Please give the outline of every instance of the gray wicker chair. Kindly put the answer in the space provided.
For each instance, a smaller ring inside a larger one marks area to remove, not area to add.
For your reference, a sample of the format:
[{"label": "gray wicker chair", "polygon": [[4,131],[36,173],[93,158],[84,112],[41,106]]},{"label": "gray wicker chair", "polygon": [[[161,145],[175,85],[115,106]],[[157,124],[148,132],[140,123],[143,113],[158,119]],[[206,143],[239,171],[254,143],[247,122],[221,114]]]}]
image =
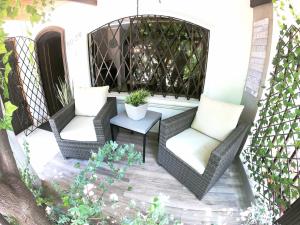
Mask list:
[{"label": "gray wicker chair", "polygon": [[202,199],[203,197],[223,174],[230,165],[244,142],[248,132],[249,132],[250,126],[241,122],[239,122],[237,126],[225,140],[217,147],[212,151],[207,165],[202,175],[200,174],[169,150],[166,146],[166,141],[170,138],[191,127],[192,122],[196,114],[197,108],[193,108],[189,110],[164,120],[161,123],[158,157],[158,163],[162,166],[172,175],[192,192],[195,194],[198,199]]},{"label": "gray wicker chair", "polygon": [[97,139],[97,141],[78,141],[62,139],[60,133],[67,124],[74,118],[75,114],[75,102],[73,101],[67,106],[62,109],[50,118],[49,122],[58,144],[61,152],[64,158],[89,159],[92,151],[98,151],[99,147],[104,146],[105,142],[111,139],[110,124],[110,120],[113,116],[117,115],[116,98],[114,97],[108,97],[106,103],[99,112],[93,120],[94,125]]}]

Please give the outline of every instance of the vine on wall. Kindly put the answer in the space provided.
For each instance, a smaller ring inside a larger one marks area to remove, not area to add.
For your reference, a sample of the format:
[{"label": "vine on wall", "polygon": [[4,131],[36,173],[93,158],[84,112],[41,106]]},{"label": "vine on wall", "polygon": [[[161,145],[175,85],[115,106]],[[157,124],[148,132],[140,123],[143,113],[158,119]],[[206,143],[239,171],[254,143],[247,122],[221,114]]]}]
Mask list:
[{"label": "vine on wall", "polygon": [[[299,120],[300,116],[300,18],[296,13],[290,1],[279,1],[274,3],[276,11],[279,17],[279,25],[281,30],[279,40],[277,44],[277,53],[273,61],[274,71],[271,76],[266,94],[260,102],[259,109],[259,117],[253,128],[250,146],[244,152],[244,156],[251,176],[257,183],[256,188],[260,198],[267,200],[271,208],[277,216],[283,213],[294,201],[300,197],[300,124]],[[291,14],[294,19],[294,25],[287,25],[287,17],[281,13],[287,6],[290,10]]]}]

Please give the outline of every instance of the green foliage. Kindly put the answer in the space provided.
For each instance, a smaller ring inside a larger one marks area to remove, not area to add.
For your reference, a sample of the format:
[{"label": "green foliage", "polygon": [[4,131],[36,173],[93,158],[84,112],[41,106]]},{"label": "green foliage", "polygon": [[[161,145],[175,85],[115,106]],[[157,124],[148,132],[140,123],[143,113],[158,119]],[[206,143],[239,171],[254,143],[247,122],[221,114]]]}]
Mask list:
[{"label": "green foliage", "polygon": [[28,142],[25,141],[23,144],[25,152],[26,162],[25,168],[20,170],[20,173],[22,180],[27,187],[32,193],[34,196],[38,206],[43,206],[43,205],[52,203],[52,199],[51,201],[50,198],[47,198],[45,197],[43,187],[38,184],[38,177],[35,176],[31,174],[30,167],[30,151]]},{"label": "green foliage", "polygon": [[141,89],[136,91],[135,91],[130,94],[130,95],[126,97],[125,102],[127,104],[133,105],[134,106],[138,106],[146,103],[146,98],[151,95],[150,94],[147,90]]},{"label": "green foliage", "polygon": [[[115,142],[109,142],[102,147],[97,153],[93,153],[86,166],[78,175],[67,190],[62,190],[58,187],[56,188],[60,194],[61,202],[62,203],[50,206],[52,210],[51,209],[50,217],[55,224],[68,224],[77,225],[90,224],[94,220],[99,222],[107,220],[102,210],[105,204],[105,200],[104,195],[109,191],[109,187],[115,182],[123,178],[128,167],[132,165],[141,163],[141,154],[134,150],[134,145],[119,145]],[[98,177],[96,171],[102,167],[108,168],[110,172],[110,176],[106,177],[105,179]],[[126,164],[121,167],[114,164],[117,162],[123,161],[126,160]],[[80,165],[76,164],[77,169]]]},{"label": "green foliage", "polygon": [[[67,189],[63,189],[58,185],[54,183],[54,187],[59,197],[58,201],[54,196],[45,196],[42,187],[36,185],[36,178],[30,174],[29,167],[30,162],[28,145],[25,141],[24,146],[26,152],[27,164],[26,168],[22,171],[22,178],[24,182],[34,195],[38,204],[44,207],[47,214],[52,223],[58,225],[112,224],[111,222],[116,224],[129,225],[179,225],[180,223],[166,213],[164,201],[165,196],[154,197],[150,206],[146,212],[141,212],[136,208],[136,204],[132,201],[128,203],[129,207],[138,212],[133,217],[125,217],[119,221],[115,218],[107,216],[104,209],[106,205],[112,204],[111,211],[114,205],[119,203],[117,194],[110,194],[109,199],[106,194],[109,194],[111,185],[123,178],[128,167],[142,162],[142,157],[140,153],[134,150],[134,145],[119,145],[115,142],[108,142],[103,148],[99,149],[98,153],[93,153],[87,164],[79,173]],[[99,177],[96,171],[100,169],[107,169],[110,175],[105,178]],[[81,168],[79,163],[75,163],[74,168]],[[12,218],[9,218],[12,224],[18,225]],[[114,163],[123,161],[118,166]],[[128,190],[133,188],[129,185]]]},{"label": "green foliage", "polygon": [[[284,1],[275,1],[275,8],[279,18],[279,25],[281,29],[281,36],[277,45],[277,54],[273,60],[274,72],[269,82],[268,92],[265,95],[259,105],[259,117],[253,128],[250,146],[243,153],[250,175],[257,182],[256,190],[261,199],[268,199],[270,206],[274,211],[274,219],[282,214],[296,199],[300,197],[300,179],[297,175],[300,163],[299,155],[300,125],[299,117],[300,97],[300,89],[299,85],[300,77],[300,70],[299,66],[300,56],[300,26],[297,21],[300,17],[296,13],[290,1],[288,0]],[[294,25],[291,26],[286,23],[287,14],[286,8],[288,7],[294,20]]]},{"label": "green foliage", "polygon": [[[30,163],[28,143],[24,143],[24,147],[26,155],[26,167],[20,172],[23,181],[33,194],[38,205],[44,207],[49,217],[53,224],[62,225],[110,224],[104,213],[103,209],[105,205],[105,194],[109,191],[109,187],[119,180],[123,178],[128,167],[137,163],[141,163],[141,154],[135,151],[133,145],[119,145],[114,142],[110,142],[98,151],[98,153],[93,153],[87,165],[74,180],[68,190],[63,190],[59,185],[55,185],[60,197],[58,202],[55,197],[49,196],[45,197],[43,188],[36,184],[37,177],[33,176],[30,172],[29,167]],[[6,17],[13,18],[17,16],[20,8],[22,8],[19,0],[1,0],[0,5],[0,52],[4,66],[4,68],[0,68],[1,86],[3,93],[2,99],[4,103],[5,113],[4,117],[0,121],[0,129],[11,129],[11,122],[13,113],[17,108],[9,101],[8,82],[8,78],[11,71],[11,67],[8,60],[11,53],[6,50],[5,42],[6,36],[2,26]],[[166,215],[165,211],[158,198],[154,198],[153,202],[146,215],[148,219],[144,221],[144,224],[151,224],[146,222],[148,221],[152,224],[175,224],[167,221],[173,221]],[[25,11],[28,15],[32,24],[36,23],[44,19],[46,14],[43,10],[47,4],[53,5],[53,0],[44,0],[40,1],[33,1],[32,4],[25,7]],[[70,100],[70,90],[67,84],[60,83],[60,87],[57,87],[63,105]],[[149,96],[149,92],[140,89],[130,101],[134,104],[144,104],[146,96]],[[95,172],[103,167],[108,168],[111,174],[106,179],[101,179]],[[115,165],[115,162],[126,160],[126,164],[120,167]],[[12,218],[7,218],[10,224],[17,225],[16,221]],[[133,218],[132,221],[136,221],[144,218],[140,218],[141,213],[137,214],[138,219]],[[80,169],[80,164],[76,163],[75,167]],[[117,201],[117,197],[113,197],[111,201]],[[132,186],[128,186],[128,191],[132,190]]]},{"label": "green foliage", "polygon": [[[28,143],[24,143],[24,147],[26,155],[26,167],[20,172],[23,181],[34,196],[38,205],[44,207],[49,217],[53,224],[62,225],[84,225],[93,223],[102,224],[108,224],[109,222],[103,211],[105,204],[105,193],[109,192],[109,188],[114,182],[123,178],[128,167],[137,163],[141,163],[141,154],[135,151],[133,145],[119,145],[114,142],[110,142],[101,149],[97,153],[93,153],[87,165],[74,180],[68,190],[63,190],[57,185],[55,186],[60,196],[60,201],[54,201],[55,197],[49,196],[45,197],[43,188],[36,184],[37,177],[33,176],[30,172],[29,167],[30,163]],[[11,67],[8,60],[11,53],[6,50],[5,42],[6,36],[2,26],[6,17],[15,18],[18,14],[21,5],[19,0],[1,0],[0,5],[0,51],[4,68],[0,68],[1,86],[5,111],[4,117],[0,119],[0,129],[12,129],[11,123],[13,112],[18,108],[9,101],[8,82],[8,78],[11,71]],[[176,224],[167,216],[159,198],[154,198],[153,202],[146,215],[143,218],[139,212],[136,217],[130,221],[143,221],[143,224]],[[33,4],[25,6],[25,11],[28,15],[32,24],[36,23],[44,19],[46,14],[43,10],[46,5],[53,4],[54,0],[44,0],[40,1],[33,1]],[[63,105],[69,101],[71,95],[69,86],[60,82],[60,87],[57,86],[58,94]],[[129,101],[133,104],[141,104],[145,103],[145,99],[150,93],[144,90],[139,90]],[[102,179],[97,176],[96,171],[106,166],[112,174],[108,178]],[[121,167],[116,166],[115,162],[126,160],[127,163]],[[16,221],[12,218],[7,218],[10,224],[17,225]],[[128,186],[128,191],[132,190],[132,186]],[[74,166],[80,168],[79,163]],[[114,201],[118,200],[114,197]]]},{"label": "green foliage", "polygon": [[4,112],[4,117],[2,118],[0,118],[0,129],[12,130],[12,122],[11,124],[13,113],[13,112],[18,108],[14,105],[9,101],[8,101],[4,103],[5,113]]},{"label": "green foliage", "polygon": [[[116,218],[109,218],[104,212],[105,206],[109,204],[117,204],[118,198],[117,194],[112,194],[107,198],[111,185],[123,178],[128,167],[142,162],[141,154],[134,150],[134,145],[119,145],[115,142],[108,142],[103,148],[99,149],[98,153],[93,153],[87,164],[74,179],[69,188],[65,190],[61,189],[59,185],[55,185],[60,197],[60,201],[56,202],[45,201],[46,206],[46,211],[53,224],[62,225],[110,224],[113,220],[116,224]],[[160,198],[155,197],[147,213],[143,214],[140,212],[134,217],[130,219],[126,218],[117,224],[129,225],[130,224],[143,225],[159,224],[163,225],[180,224],[166,214],[164,205]],[[97,174],[97,170],[105,168],[109,170],[110,175],[105,178],[101,177]],[[126,163],[121,163],[117,167],[115,163],[126,160]],[[80,164],[76,163],[74,168],[80,168]]]},{"label": "green foliage", "polygon": [[151,204],[146,213],[139,212],[132,218],[124,218],[124,219],[121,224],[124,225],[178,225],[182,224],[182,223],[176,220],[171,216],[167,214],[165,210],[165,206],[163,201],[163,197],[154,197]]},{"label": "green foliage", "polygon": [[[9,96],[8,83],[10,74],[12,69],[9,63],[9,58],[12,52],[7,50],[5,41],[7,37],[7,35],[3,29],[3,25],[6,19],[14,19],[18,14],[21,8],[21,4],[20,0],[1,0],[0,3],[0,60],[2,61],[3,67],[0,67],[0,90],[2,93],[0,97],[0,104],[4,104],[3,116],[0,120],[0,130],[4,129],[7,130],[12,130],[12,120],[13,112],[18,108],[10,102]],[[26,185],[32,192],[37,200],[37,204],[40,205],[44,203],[44,198],[41,197],[42,190],[39,188],[34,186],[32,182],[36,179],[29,173],[29,167],[30,161],[28,156],[29,152],[28,146],[26,143],[25,146],[27,157],[27,165],[24,170],[20,172],[23,181]],[[43,7],[30,13],[31,16],[35,17],[35,21],[31,20],[32,23],[38,22],[37,17],[36,19],[35,14],[38,14],[43,11]],[[9,223],[13,225],[18,225],[15,219],[8,216],[6,218]],[[41,1],[34,1],[33,0],[32,7],[37,7],[40,5]],[[48,2],[44,0],[41,2]],[[53,5],[53,1],[51,0],[51,1]]]},{"label": "green foliage", "polygon": [[298,12],[296,12],[296,10],[293,4],[293,0],[272,0],[276,15],[277,15],[278,21],[277,19],[278,24],[282,31],[283,33],[287,28],[287,22],[288,18],[291,18],[293,21],[295,26],[296,25],[300,25],[300,13]]},{"label": "green foliage", "polygon": [[257,198],[255,202],[251,204],[251,207],[249,207],[244,211],[240,213],[241,217],[241,225],[275,225],[273,221],[273,213],[269,208],[267,203],[262,201],[260,198]]},{"label": "green foliage", "polygon": [[[21,179],[29,190],[30,190],[34,197],[38,206],[43,206],[51,204],[53,204],[53,200],[52,200],[48,197],[45,196],[45,194],[44,190],[42,186],[38,184],[39,178],[31,174],[30,167],[30,150],[28,142],[25,141],[23,144],[24,148],[25,158],[25,167],[23,168],[19,168]],[[6,215],[5,219],[12,225],[19,225],[15,218]]]},{"label": "green foliage", "polygon": [[[187,91],[185,93],[194,92],[193,87],[201,78],[205,64],[207,51],[205,44],[205,33],[196,28],[192,28],[186,29],[181,22],[174,20],[160,18],[159,22],[150,18],[148,18],[146,23],[143,22],[139,25],[138,34],[142,41],[136,40],[133,43],[134,47],[132,56],[132,60],[135,65],[133,69],[133,77],[147,81],[150,92],[157,89],[156,85],[160,86],[160,91],[164,92],[168,92],[171,90],[167,90],[171,83],[174,89],[182,89]],[[157,77],[166,77],[158,81]]]},{"label": "green foliage", "polygon": [[[8,83],[8,79],[12,69],[9,63],[9,58],[12,52],[8,51],[6,48],[5,39],[6,41],[7,35],[3,29],[3,25],[6,19],[14,19],[18,15],[20,11],[23,7],[20,0],[1,0],[0,3],[0,57],[4,66],[3,68],[0,68],[0,88],[3,93],[2,96],[2,101],[4,102],[5,114],[0,120],[0,129],[7,129],[12,130],[11,120],[12,122],[12,113],[16,108],[12,106],[12,104],[9,99]],[[53,5],[54,1],[52,0],[43,0],[41,1],[32,1],[31,5],[27,3],[25,12],[29,17],[31,23],[33,24],[37,23],[45,18],[46,14],[44,10],[47,5]]]},{"label": "green foliage", "polygon": [[73,98],[71,90],[69,83],[64,81],[60,78],[59,77],[59,82],[58,86],[56,83],[56,87],[57,97],[58,99],[62,105],[62,106],[66,106],[70,103]]},{"label": "green foliage", "polygon": [[30,16],[30,20],[32,23],[36,23],[38,22],[42,19],[42,15],[38,13],[38,11],[35,7],[31,5],[27,5],[26,7],[26,11]]},{"label": "green foliage", "polygon": [[201,74],[201,71],[198,63],[199,63],[200,56],[202,56],[203,52],[203,48],[201,47],[200,46],[194,49],[193,48],[192,43],[189,41],[185,40],[180,43],[179,51],[180,50],[184,49],[185,53],[186,51],[187,61],[183,68],[183,80],[187,80],[191,77],[196,77],[199,75],[197,74]]}]

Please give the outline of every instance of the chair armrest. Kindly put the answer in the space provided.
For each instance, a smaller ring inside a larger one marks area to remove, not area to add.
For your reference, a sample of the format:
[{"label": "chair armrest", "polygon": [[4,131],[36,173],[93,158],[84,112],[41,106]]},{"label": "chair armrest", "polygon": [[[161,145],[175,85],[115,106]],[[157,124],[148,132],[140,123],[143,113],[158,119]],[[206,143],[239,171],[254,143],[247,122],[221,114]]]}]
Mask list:
[{"label": "chair armrest", "polygon": [[116,97],[109,97],[108,96],[107,101],[93,120],[97,138],[97,141],[103,142],[103,143],[111,139],[110,124],[110,119],[115,116],[117,115],[117,110]]},{"label": "chair armrest", "polygon": [[211,153],[221,158],[222,157],[227,154],[231,151],[233,151],[237,148],[239,148],[249,131],[250,129],[250,125],[245,123],[240,123],[225,139],[225,140],[221,142],[221,144]]},{"label": "chair armrest", "polygon": [[235,158],[240,149],[244,143],[250,130],[250,124],[240,123],[230,134],[217,148],[213,150],[211,154],[207,165],[203,175],[205,175],[210,182],[209,187],[212,187],[219,178],[226,170],[231,164]]},{"label": "chair armrest", "polygon": [[170,138],[187,129],[191,127],[192,122],[195,116],[197,109],[197,107],[196,107],[183,112],[169,118],[165,119],[161,121],[160,130],[160,142],[165,145],[166,141]]},{"label": "chair armrest", "polygon": [[54,134],[57,138],[60,138],[60,133],[63,128],[75,117],[75,103],[73,99],[70,103],[55,114],[49,119],[49,122],[52,130]]}]

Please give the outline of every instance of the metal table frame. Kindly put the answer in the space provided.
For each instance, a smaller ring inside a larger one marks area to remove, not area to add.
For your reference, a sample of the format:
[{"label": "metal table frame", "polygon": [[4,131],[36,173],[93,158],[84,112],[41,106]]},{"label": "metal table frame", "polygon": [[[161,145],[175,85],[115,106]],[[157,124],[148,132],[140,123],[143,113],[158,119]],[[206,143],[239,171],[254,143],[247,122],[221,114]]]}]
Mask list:
[{"label": "metal table frame", "polygon": [[[127,112],[122,112],[122,113],[112,118],[110,122],[111,132],[112,140],[115,141],[114,132],[114,127],[118,128],[120,127],[127,130],[131,131],[131,133],[135,132],[143,135],[143,162],[145,163],[146,145],[146,139],[147,135],[152,128],[153,128],[155,124],[159,123],[158,138],[159,141],[160,130],[161,120],[162,115],[159,113],[151,111],[148,110],[147,113],[155,113],[160,114],[160,116],[156,119],[152,120],[153,124],[145,131],[145,133],[137,131],[134,127],[126,127],[119,124],[114,124],[112,120],[114,120],[119,117],[124,115]],[[138,121],[131,120],[131,119],[127,117],[127,119],[133,121],[137,123],[139,122],[143,122],[143,119]],[[146,113],[146,118],[147,116],[147,114]]]}]

